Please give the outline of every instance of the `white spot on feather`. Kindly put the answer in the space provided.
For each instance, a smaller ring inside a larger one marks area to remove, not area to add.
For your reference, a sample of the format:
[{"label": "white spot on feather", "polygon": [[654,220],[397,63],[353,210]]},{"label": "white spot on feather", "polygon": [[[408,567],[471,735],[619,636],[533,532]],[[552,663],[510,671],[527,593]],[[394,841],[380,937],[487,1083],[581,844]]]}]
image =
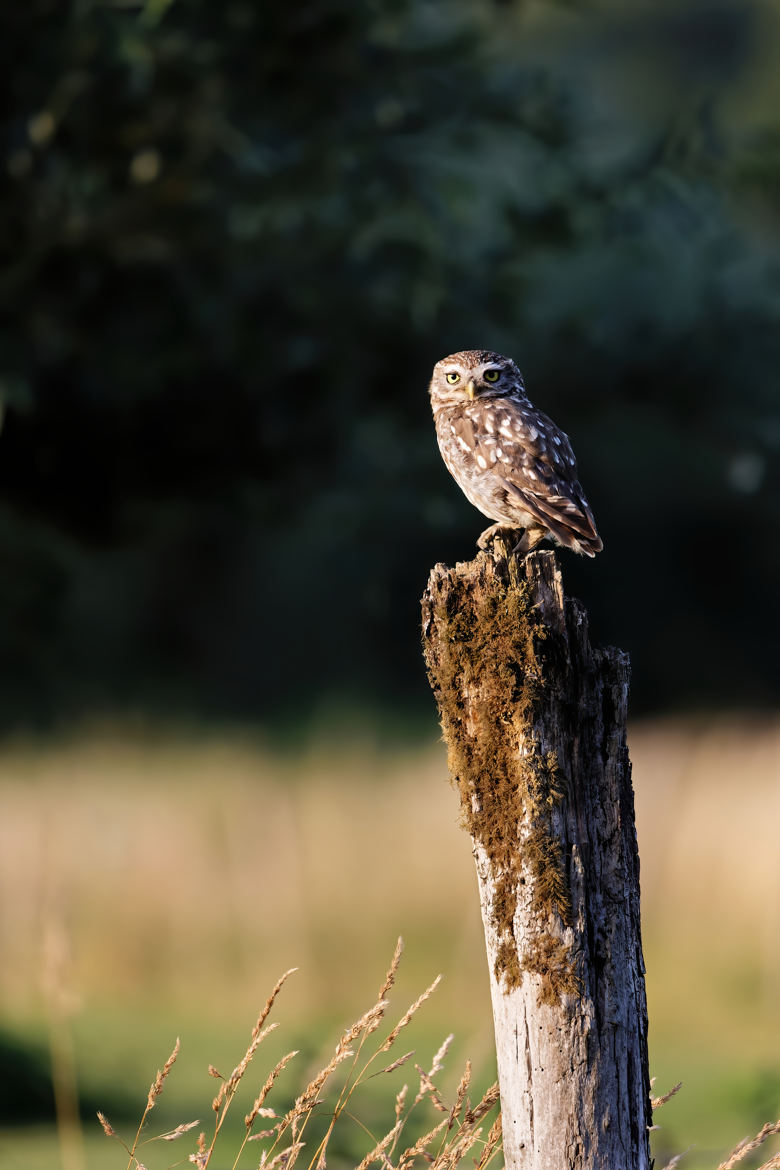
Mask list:
[{"label": "white spot on feather", "polygon": [[477,454],[476,460],[481,469],[486,470],[487,468],[487,462],[481,454]]}]

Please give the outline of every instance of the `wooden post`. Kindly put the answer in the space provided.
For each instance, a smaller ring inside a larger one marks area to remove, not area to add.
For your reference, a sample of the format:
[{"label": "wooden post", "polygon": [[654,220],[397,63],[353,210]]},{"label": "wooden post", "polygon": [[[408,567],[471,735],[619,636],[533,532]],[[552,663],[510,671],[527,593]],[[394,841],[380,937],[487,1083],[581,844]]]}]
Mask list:
[{"label": "wooden post", "polygon": [[423,600],[423,645],[430,679],[440,712],[451,778],[460,791],[463,823],[472,837],[489,963],[507,1170],[649,1170],[650,1107],[647,1044],[647,1017],[639,909],[639,869],[626,725],[629,662],[625,652],[590,647],[586,611],[577,601],[565,599],[555,553],[547,550],[518,558],[480,553],[472,563],[434,567]]}]

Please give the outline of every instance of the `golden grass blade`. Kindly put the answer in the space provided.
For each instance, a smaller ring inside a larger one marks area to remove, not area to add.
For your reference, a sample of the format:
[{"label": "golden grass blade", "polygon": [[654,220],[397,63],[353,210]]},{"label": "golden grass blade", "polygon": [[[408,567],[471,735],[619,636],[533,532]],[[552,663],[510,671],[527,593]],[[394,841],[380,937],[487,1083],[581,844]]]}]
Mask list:
[{"label": "golden grass blade", "polygon": [[266,1161],[264,1156],[259,1165],[259,1170],[275,1170],[276,1167],[287,1167],[293,1164],[305,1143],[297,1141],[289,1147],[275,1155],[270,1161]]},{"label": "golden grass blade", "polygon": [[403,1120],[399,1119],[393,1127],[369,1153],[364,1158],[357,1167],[357,1170],[366,1170],[373,1163],[380,1160],[386,1160],[383,1156],[388,1148],[392,1146],[403,1124]]},{"label": "golden grass blade", "polygon": [[386,1051],[392,1046],[401,1030],[408,1025],[414,1015],[422,1005],[433,993],[441,982],[442,976],[438,975],[434,981],[410,1007],[404,1015],[394,1027],[382,1046],[379,1051],[382,1052]]},{"label": "golden grass blade", "polygon": [[176,1060],[180,1050],[180,1039],[177,1037],[175,1045],[171,1054],[161,1070],[159,1070],[155,1079],[150,1087],[147,1103],[147,1112],[153,1108],[163,1089],[164,1083],[171,1070],[172,1067]]},{"label": "golden grass blade", "polygon": [[404,1170],[404,1167],[408,1165],[418,1156],[425,1152],[428,1146],[442,1131],[445,1127],[447,1123],[446,1119],[439,1123],[424,1135],[412,1146],[407,1148],[401,1155],[398,1164],[398,1170]]},{"label": "golden grass blade", "polygon": [[498,1082],[494,1082],[494,1084],[487,1090],[482,1099],[472,1110],[468,1110],[464,1119],[464,1124],[472,1124],[476,1121],[481,1119],[498,1101],[500,1097],[500,1092]]},{"label": "golden grass blade", "polygon": [[651,1109],[654,1111],[662,1106],[670,1100],[682,1088],[682,1082],[677,1082],[672,1089],[665,1094],[651,1099]]},{"label": "golden grass blade", "polygon": [[253,1030],[251,1042],[242,1059],[234,1069],[229,1078],[223,1082],[217,1095],[212,1103],[212,1109],[218,1114],[224,1103],[232,1097],[238,1084],[242,1078],[258,1047],[266,1037],[280,1025],[273,1023],[261,1031]]},{"label": "golden grass blade", "polygon": [[264,1116],[275,1115],[274,1111],[269,1111],[262,1108],[263,1104],[275,1081],[290,1061],[299,1054],[299,1050],[292,1050],[280,1059],[274,1067],[265,1082],[249,1113],[245,1116],[245,1127],[249,1129],[259,1113]]},{"label": "golden grass blade", "polygon": [[437,1052],[434,1056],[432,1064],[428,1074],[431,1079],[442,1069],[445,1058],[454,1039],[454,1034],[450,1033],[445,1039]]},{"label": "golden grass blade", "polygon": [[405,1064],[414,1054],[414,1050],[410,1050],[394,1061],[390,1064],[379,1070],[371,1076],[378,1076],[382,1074],[391,1072]]},{"label": "golden grass blade", "polygon": [[675,1170],[681,1160],[690,1149],[690,1146],[689,1148],[674,1156],[663,1168],[663,1170]]},{"label": "golden grass blade", "polygon": [[389,992],[394,985],[404,946],[403,938],[399,936],[389,970],[377,996],[377,1000],[381,1001],[386,999]]},{"label": "golden grass blade", "polygon": [[500,1111],[490,1128],[480,1160],[476,1163],[476,1170],[483,1170],[501,1144],[502,1138],[502,1115]]},{"label": "golden grass blade", "polygon": [[751,1139],[745,1139],[737,1145],[728,1158],[718,1166],[718,1170],[730,1170],[763,1144],[767,1138],[780,1133],[780,1120],[774,1123],[766,1123],[755,1137]]},{"label": "golden grass blade", "polygon": [[451,1128],[460,1113],[464,1103],[471,1078],[471,1063],[467,1060],[464,1071],[456,1092],[456,1099],[450,1113],[450,1120],[449,1127]]},{"label": "golden grass blade", "polygon": [[428,1075],[419,1065],[415,1064],[415,1067],[420,1076],[420,1086],[417,1095],[413,1104],[417,1105],[427,1094],[436,1111],[449,1113],[449,1109],[444,1103],[435,1084]]},{"label": "golden grass blade", "polygon": [[448,1170],[457,1166],[472,1146],[479,1141],[481,1134],[481,1129],[473,1130],[469,1128],[464,1131],[458,1131],[455,1140],[441,1150],[432,1164],[438,1170]]},{"label": "golden grass blade", "polygon": [[386,1000],[379,1000],[343,1034],[337,1046],[336,1052],[349,1047],[360,1034],[365,1031],[366,1035],[370,1034],[377,1029],[384,1015],[385,1010],[388,1005]]},{"label": "golden grass blade", "polygon": [[100,1123],[106,1136],[112,1137],[117,1136],[115,1131],[106,1117],[102,1112],[98,1111],[97,1116]]},{"label": "golden grass blade", "polygon": [[172,1141],[177,1139],[184,1134],[190,1131],[200,1123],[197,1119],[189,1123],[182,1123],[173,1130],[161,1135],[155,1140]]},{"label": "golden grass blade", "polygon": [[343,1049],[336,1053],[329,1063],[316,1074],[296,1100],[294,1105],[282,1121],[280,1129],[284,1129],[298,1118],[309,1112],[318,1101],[319,1093],[327,1080],[341,1063],[354,1055],[350,1049]]}]

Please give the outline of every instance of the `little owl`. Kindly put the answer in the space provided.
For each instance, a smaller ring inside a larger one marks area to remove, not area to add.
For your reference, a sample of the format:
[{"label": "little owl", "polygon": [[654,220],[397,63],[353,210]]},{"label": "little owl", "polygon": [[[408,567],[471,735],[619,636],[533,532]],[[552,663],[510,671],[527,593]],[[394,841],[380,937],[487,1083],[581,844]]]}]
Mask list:
[{"label": "little owl", "polygon": [[[520,371],[513,360],[492,352],[471,350],[456,353],[439,361],[434,368],[430,393],[439,447],[446,466],[471,503],[495,522],[482,533],[477,543],[481,549],[508,530],[514,533],[514,553],[526,554],[545,538],[591,558],[603,548],[591,511],[577,477],[576,462],[567,435],[529,401]],[[524,530],[517,541],[517,531]]]}]

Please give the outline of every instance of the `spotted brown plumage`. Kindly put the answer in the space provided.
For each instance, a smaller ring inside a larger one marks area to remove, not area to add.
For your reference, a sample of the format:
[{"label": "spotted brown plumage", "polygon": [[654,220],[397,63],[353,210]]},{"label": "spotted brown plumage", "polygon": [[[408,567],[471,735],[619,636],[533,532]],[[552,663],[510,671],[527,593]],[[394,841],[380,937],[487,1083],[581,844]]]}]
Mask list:
[{"label": "spotted brown plumage", "polygon": [[495,523],[482,533],[477,544],[483,548],[503,530],[524,531],[513,547],[516,553],[527,553],[544,538],[591,557],[603,548],[590,507],[577,477],[576,461],[567,435],[529,401],[520,371],[512,359],[489,351],[469,351],[452,354],[436,364],[429,388],[439,447],[447,468],[472,504]]}]

